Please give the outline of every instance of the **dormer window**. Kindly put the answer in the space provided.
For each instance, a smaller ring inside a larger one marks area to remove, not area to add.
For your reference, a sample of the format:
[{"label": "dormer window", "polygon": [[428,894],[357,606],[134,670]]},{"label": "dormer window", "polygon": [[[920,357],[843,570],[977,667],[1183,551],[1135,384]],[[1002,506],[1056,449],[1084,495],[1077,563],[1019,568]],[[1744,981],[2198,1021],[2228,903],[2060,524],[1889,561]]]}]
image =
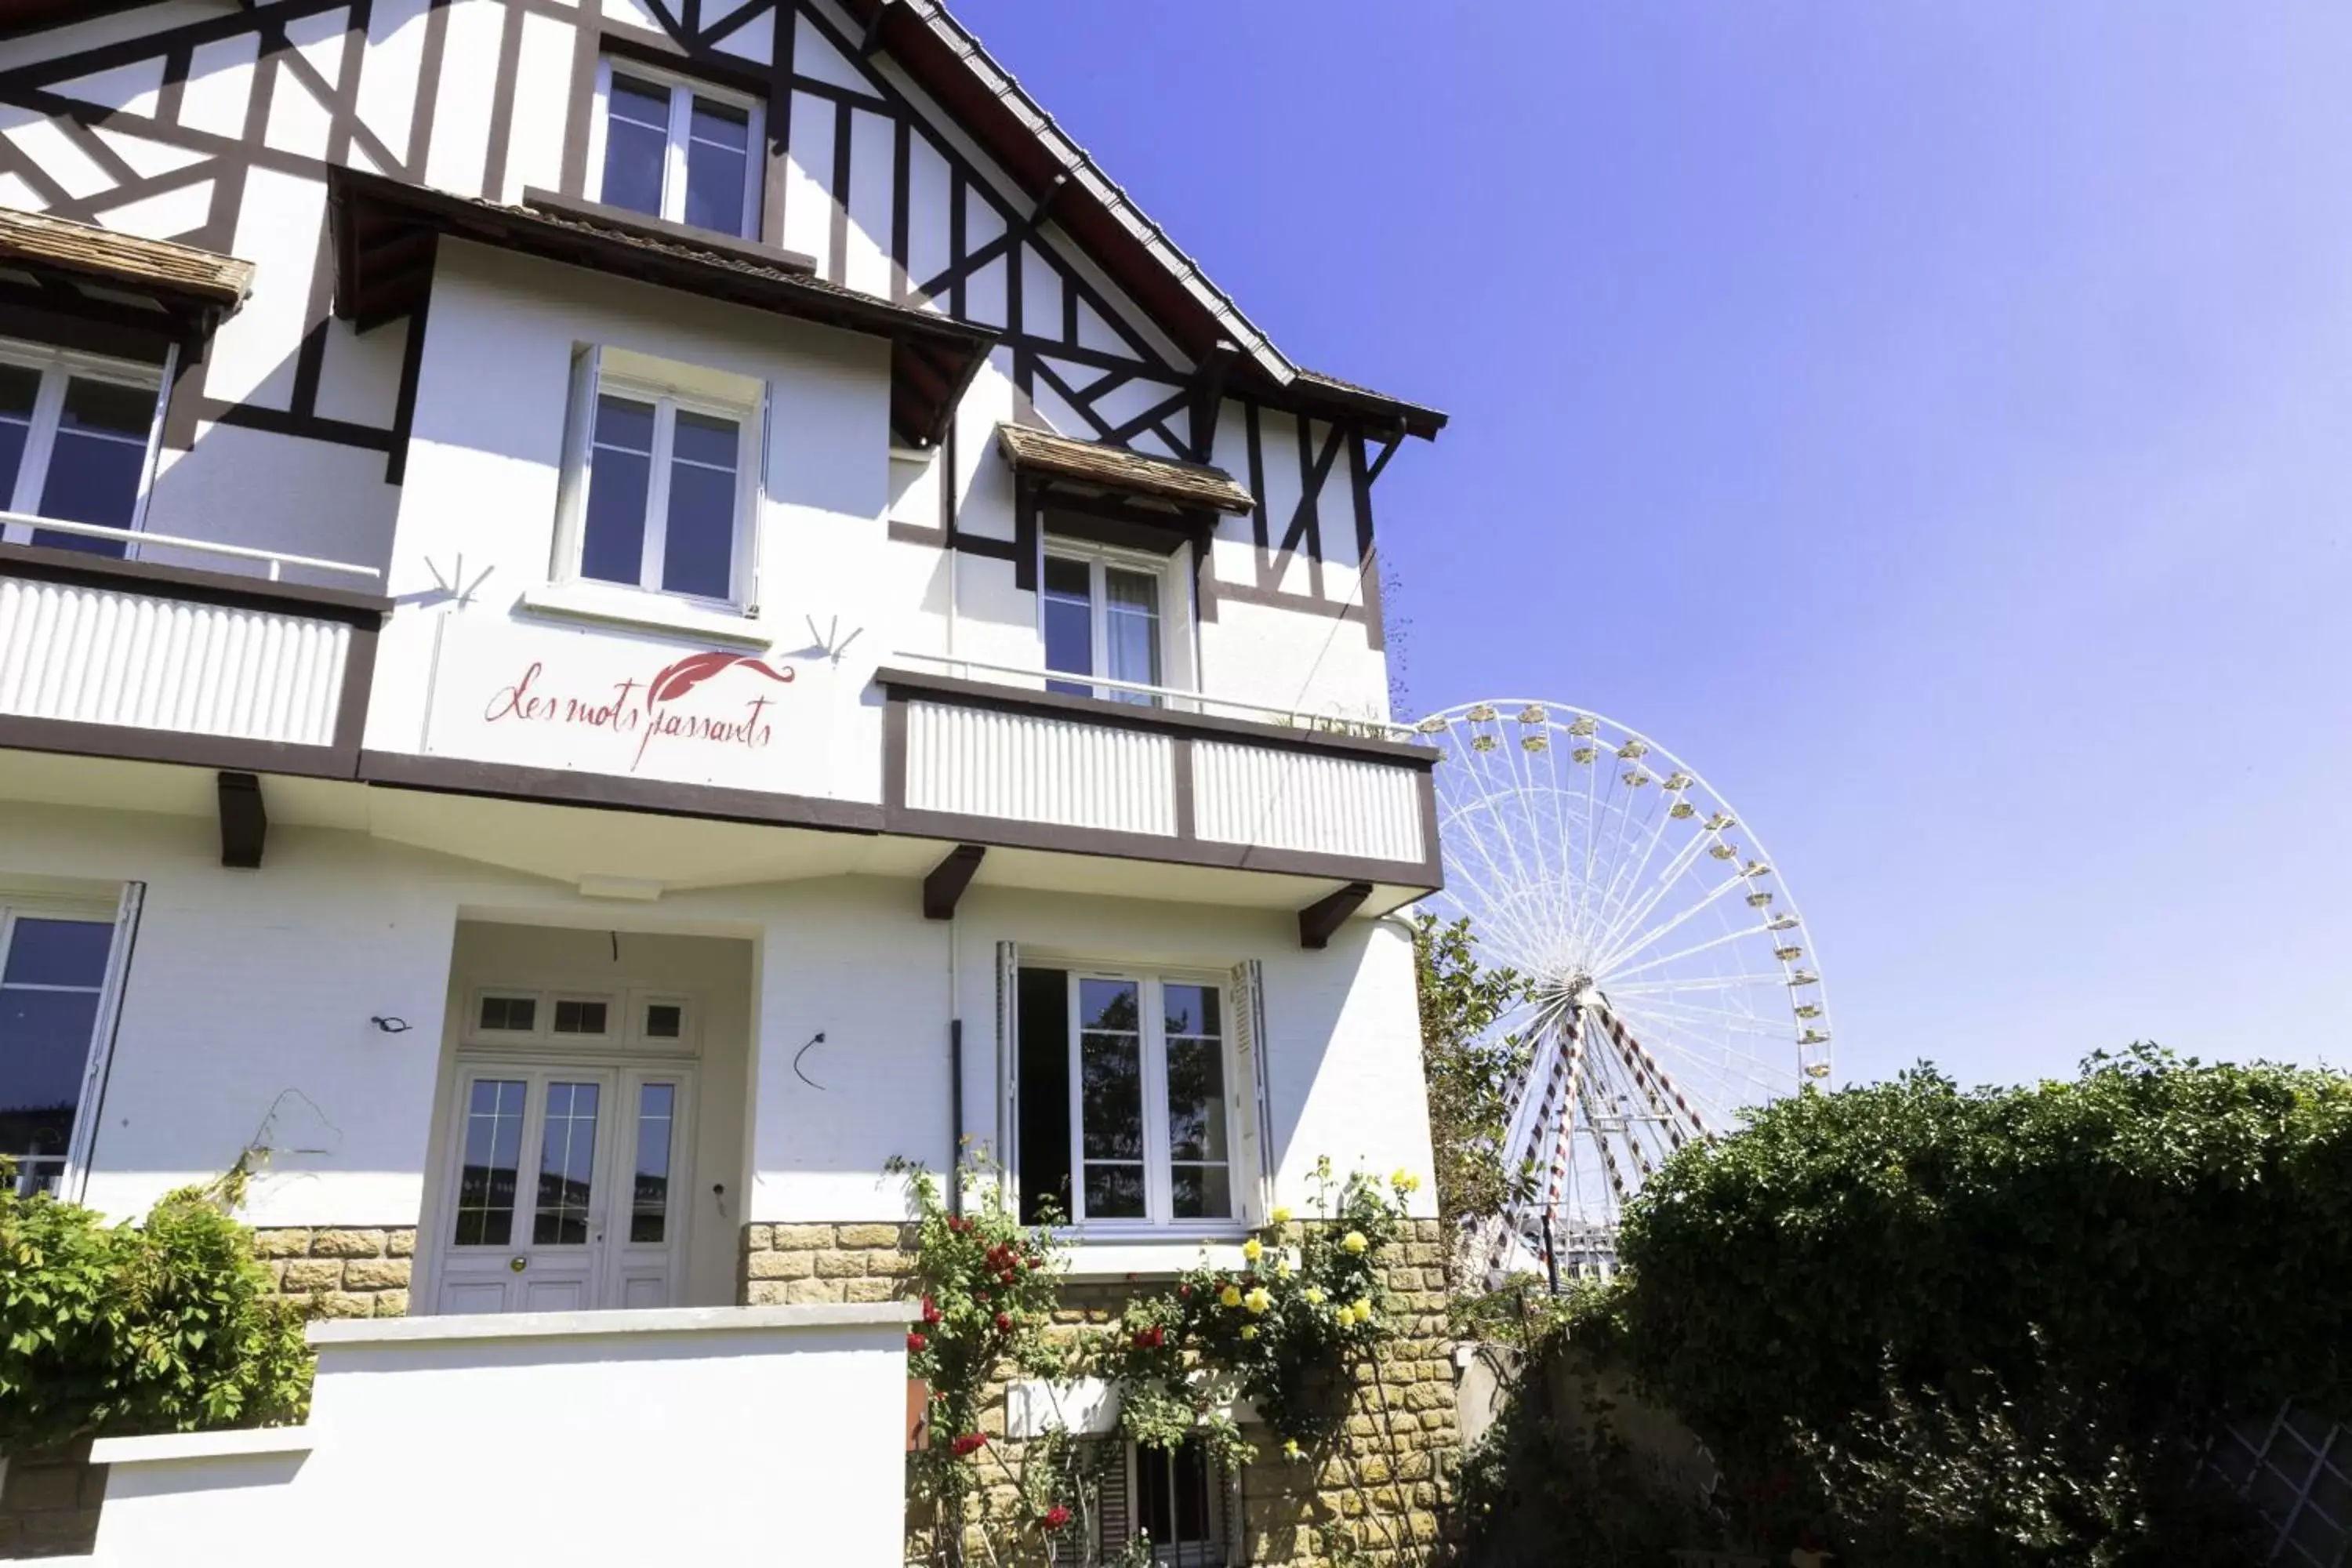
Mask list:
[{"label": "dormer window", "polygon": [[[1041,619],[1047,670],[1063,677],[1091,677],[1148,687],[1162,686],[1166,635],[1161,606],[1167,591],[1166,559],[1052,538],[1042,563]],[[1142,704],[1156,704],[1157,696],[1079,679],[1048,679],[1049,691]]]},{"label": "dormer window", "polygon": [[[153,367],[21,344],[0,344],[0,501],[20,518],[37,517],[128,530],[135,526],[159,410],[160,373]],[[0,524],[0,542],[76,550],[121,557],[127,542],[9,521]]]},{"label": "dormer window", "polygon": [[754,100],[630,63],[607,62],[604,68],[596,122],[602,140],[601,185],[595,198],[609,205],[740,237],[758,237],[762,112]]},{"label": "dormer window", "polygon": [[682,598],[724,612],[749,605],[765,397],[761,383],[734,374],[668,362],[620,349],[586,347],[577,356],[562,506],[563,529],[556,576]]}]

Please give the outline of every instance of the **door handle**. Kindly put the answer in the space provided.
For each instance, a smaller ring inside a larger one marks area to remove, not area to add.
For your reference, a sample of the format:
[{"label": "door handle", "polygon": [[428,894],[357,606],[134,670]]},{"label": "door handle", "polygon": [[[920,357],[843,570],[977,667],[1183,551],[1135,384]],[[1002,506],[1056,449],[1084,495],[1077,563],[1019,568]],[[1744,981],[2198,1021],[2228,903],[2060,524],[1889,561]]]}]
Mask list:
[{"label": "door handle", "polygon": [[518,1274],[525,1271],[528,1266],[528,1258],[524,1255],[517,1255],[511,1258],[508,1266],[510,1271]]}]

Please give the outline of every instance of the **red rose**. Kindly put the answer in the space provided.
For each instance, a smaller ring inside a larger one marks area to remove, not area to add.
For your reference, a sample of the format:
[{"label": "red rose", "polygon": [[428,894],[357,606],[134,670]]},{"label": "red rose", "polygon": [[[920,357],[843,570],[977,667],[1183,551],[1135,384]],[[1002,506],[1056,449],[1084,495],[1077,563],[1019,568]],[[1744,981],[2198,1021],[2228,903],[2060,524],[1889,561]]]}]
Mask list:
[{"label": "red rose", "polygon": [[922,1305],[923,1320],[926,1324],[937,1324],[941,1321],[942,1315],[931,1297],[927,1295],[923,1299]]},{"label": "red rose", "polygon": [[911,1353],[919,1353],[927,1348],[928,1342],[925,1335],[918,1331],[910,1331],[907,1336],[907,1349]]},{"label": "red rose", "polygon": [[1067,1507],[1056,1504],[1043,1516],[1042,1523],[1046,1531],[1056,1531],[1066,1525],[1070,1521],[1071,1513]]},{"label": "red rose", "polygon": [[984,1305],[990,1302],[990,1297],[988,1292],[984,1290],[974,1291],[974,1298],[977,1302]]},{"label": "red rose", "polygon": [[1016,1273],[1009,1268],[1000,1273],[998,1277],[1001,1283],[1010,1286],[1016,1282]]},{"label": "red rose", "polygon": [[956,1437],[950,1446],[952,1456],[959,1458],[967,1456],[984,1447],[988,1440],[984,1434],[971,1433]]},{"label": "red rose", "polygon": [[1189,1298],[1192,1293],[1192,1286],[1188,1283],[1180,1283],[1179,1289],[1180,1297]]},{"label": "red rose", "polygon": [[1001,1311],[996,1314],[994,1321],[996,1329],[1002,1333],[1009,1333],[1013,1330],[1014,1321],[1009,1313]]},{"label": "red rose", "polygon": [[1164,1328],[1156,1325],[1136,1332],[1133,1342],[1138,1349],[1160,1349],[1164,1342]]}]

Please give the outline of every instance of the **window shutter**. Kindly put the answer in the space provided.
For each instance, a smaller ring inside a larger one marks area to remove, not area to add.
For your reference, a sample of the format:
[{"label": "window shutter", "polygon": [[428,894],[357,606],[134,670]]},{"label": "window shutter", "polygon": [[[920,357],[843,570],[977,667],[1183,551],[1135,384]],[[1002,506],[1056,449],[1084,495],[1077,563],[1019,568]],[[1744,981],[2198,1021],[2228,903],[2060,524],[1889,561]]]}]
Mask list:
[{"label": "window shutter", "polygon": [[1262,967],[1255,959],[1235,965],[1230,980],[1230,1013],[1234,1043],[1234,1092],[1228,1100],[1240,1156],[1235,1185],[1242,1197],[1244,1221],[1253,1226],[1265,1224],[1273,1207],[1273,1145],[1267,1093]]},{"label": "window shutter", "polygon": [[1133,1468],[1133,1446],[1115,1440],[1104,1446],[1108,1451],[1099,1469],[1099,1483],[1097,1507],[1097,1540],[1099,1555],[1107,1559],[1118,1557],[1131,1539],[1133,1531],[1129,1489]]},{"label": "window shutter", "polygon": [[743,601],[748,617],[758,618],[761,612],[761,569],[763,548],[763,525],[771,485],[772,384],[762,381],[759,416],[759,458],[756,488],[751,501],[746,552],[748,563]]},{"label": "window shutter", "polygon": [[1020,1045],[1018,1018],[1019,960],[1017,942],[1003,942],[996,944],[997,977],[997,1063],[1000,1095],[997,1156],[1002,1164],[1006,1199],[1017,1214],[1019,1203],[1019,1070]]},{"label": "window shutter", "polygon": [[1214,1511],[1213,1539],[1221,1549],[1221,1561],[1229,1568],[1241,1568],[1247,1562],[1243,1521],[1241,1467],[1217,1468],[1213,1483],[1212,1507]]},{"label": "window shutter", "polygon": [[558,501],[557,560],[551,575],[560,581],[575,576],[581,541],[601,363],[601,347],[582,343],[573,350],[570,399],[567,409]]},{"label": "window shutter", "polygon": [[68,1201],[80,1202],[90,1166],[123,994],[146,889],[144,882],[123,883],[117,907],[114,930],[77,1111],[69,1140],[67,1163],[58,1184],[58,1194]]}]

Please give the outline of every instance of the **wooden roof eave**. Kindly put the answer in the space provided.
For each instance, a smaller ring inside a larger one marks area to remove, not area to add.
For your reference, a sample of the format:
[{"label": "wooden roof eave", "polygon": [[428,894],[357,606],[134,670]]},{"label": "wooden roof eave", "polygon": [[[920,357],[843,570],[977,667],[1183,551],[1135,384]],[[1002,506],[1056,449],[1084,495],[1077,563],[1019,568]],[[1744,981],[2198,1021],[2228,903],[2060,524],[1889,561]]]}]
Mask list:
[{"label": "wooden roof eave", "polygon": [[251,262],[174,242],[151,239],[38,214],[0,207],[0,265],[74,285],[105,289],[149,300],[171,316],[207,328],[238,309],[250,292],[255,270]]},{"label": "wooden roof eave", "polygon": [[1080,489],[1171,508],[1175,513],[1249,515],[1256,506],[1249,491],[1223,470],[1210,466],[1175,461],[1128,449],[1009,423],[998,426],[998,446],[1014,472],[1040,482],[1074,486]]},{"label": "wooden roof eave", "polygon": [[891,345],[892,420],[901,437],[921,447],[939,442],[962,393],[997,340],[995,331],[827,284],[805,274],[805,259],[779,251],[770,259],[741,242],[708,245],[652,231],[648,225],[604,221],[591,212],[505,205],[442,193],[346,167],[330,171],[329,205],[337,267],[335,312],[362,329],[412,311],[424,300],[439,238],[454,237],[665,286],[816,324],[886,339]]}]

